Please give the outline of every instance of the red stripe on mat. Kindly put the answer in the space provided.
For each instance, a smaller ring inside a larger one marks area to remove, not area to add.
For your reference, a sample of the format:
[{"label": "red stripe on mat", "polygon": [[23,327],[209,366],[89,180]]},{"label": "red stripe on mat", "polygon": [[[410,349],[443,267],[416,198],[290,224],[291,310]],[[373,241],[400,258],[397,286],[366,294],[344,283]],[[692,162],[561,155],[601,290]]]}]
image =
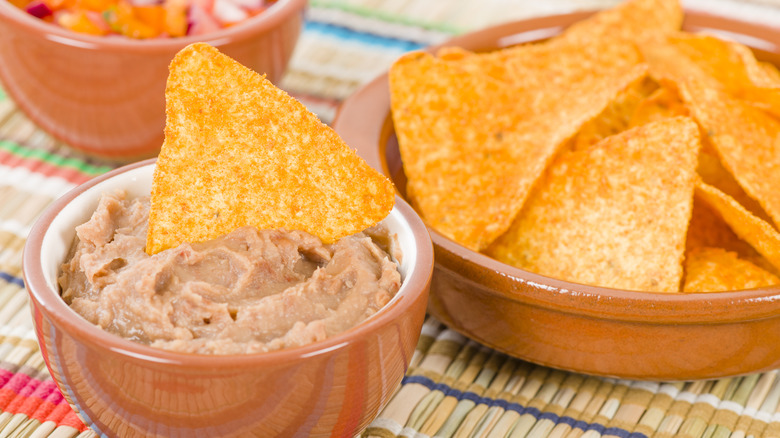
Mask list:
[{"label": "red stripe on mat", "polygon": [[22,167],[47,177],[58,177],[75,184],[80,184],[92,178],[93,176],[82,173],[75,169],[70,167],[60,167],[40,160],[18,156],[4,150],[0,150],[0,164],[10,167]]},{"label": "red stripe on mat", "polygon": [[0,411],[12,414],[21,414],[41,422],[51,421],[60,426],[66,426],[76,429],[81,432],[87,429],[86,425],[82,422],[69,405],[55,384],[52,380],[41,380],[33,378],[23,373],[13,373],[4,369],[0,369],[0,407]]}]

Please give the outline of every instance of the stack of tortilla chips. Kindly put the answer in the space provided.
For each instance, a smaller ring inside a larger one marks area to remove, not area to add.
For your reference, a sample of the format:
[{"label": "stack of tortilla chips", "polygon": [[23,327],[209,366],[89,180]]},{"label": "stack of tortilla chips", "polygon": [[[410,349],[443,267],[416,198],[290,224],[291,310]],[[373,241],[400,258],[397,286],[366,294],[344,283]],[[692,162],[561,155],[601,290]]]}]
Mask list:
[{"label": "stack of tortilla chips", "polygon": [[392,113],[407,181],[406,194],[426,222],[439,232],[466,247],[518,267],[562,280],[622,289],[659,292],[705,292],[754,288],[780,284],[780,74],[774,65],[758,61],[747,47],[711,36],[681,32],[683,12],[677,0],[632,0],[579,22],[552,39],[478,54],[451,46],[434,53],[413,52],[397,60],[390,72]]}]

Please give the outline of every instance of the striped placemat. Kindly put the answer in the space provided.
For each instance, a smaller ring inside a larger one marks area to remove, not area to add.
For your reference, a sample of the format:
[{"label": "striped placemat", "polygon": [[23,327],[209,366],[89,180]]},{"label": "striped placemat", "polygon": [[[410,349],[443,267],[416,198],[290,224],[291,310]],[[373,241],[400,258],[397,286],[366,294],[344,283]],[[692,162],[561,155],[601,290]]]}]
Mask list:
[{"label": "striped placemat", "polygon": [[[433,319],[427,319],[408,373],[391,402],[362,435],[374,437],[597,437],[739,437],[780,436],[780,381],[777,371],[727,379],[690,382],[643,382],[593,377],[550,369],[511,358],[464,338]],[[76,152],[36,128],[0,89],[0,437],[95,437],[72,411],[49,376],[35,340],[21,273],[21,252],[32,222],[48,204],[74,186],[113,168],[114,164],[92,159]],[[305,28],[287,74],[280,84],[327,122],[331,121],[340,102],[360,86],[384,71],[400,54],[475,29],[503,21],[614,5],[618,0],[558,0],[542,2],[527,0],[311,0]],[[780,0],[696,0],[685,2],[686,6],[771,24],[780,22]]]}]

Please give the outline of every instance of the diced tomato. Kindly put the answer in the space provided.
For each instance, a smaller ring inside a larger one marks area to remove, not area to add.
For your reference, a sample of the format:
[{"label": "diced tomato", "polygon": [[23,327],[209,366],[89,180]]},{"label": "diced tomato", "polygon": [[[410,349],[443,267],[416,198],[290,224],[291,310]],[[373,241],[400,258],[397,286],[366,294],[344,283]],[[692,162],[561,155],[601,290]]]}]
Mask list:
[{"label": "diced tomato", "polygon": [[274,0],[6,0],[15,6],[45,21],[53,23],[76,32],[98,35],[118,34],[133,38],[179,37],[186,35],[203,35],[231,26],[263,12]]}]

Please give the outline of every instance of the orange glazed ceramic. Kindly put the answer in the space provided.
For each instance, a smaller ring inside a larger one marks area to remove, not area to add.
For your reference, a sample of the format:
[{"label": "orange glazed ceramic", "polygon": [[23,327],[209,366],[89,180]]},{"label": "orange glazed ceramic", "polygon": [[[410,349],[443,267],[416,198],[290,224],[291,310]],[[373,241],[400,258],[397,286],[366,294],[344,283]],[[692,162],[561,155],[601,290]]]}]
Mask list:
[{"label": "orange glazed ceramic", "polygon": [[57,281],[60,264],[64,261],[75,235],[74,227],[89,219],[102,192],[126,188],[130,196],[149,196],[154,164],[153,159],[123,167],[79,186],[52,204],[33,226],[24,251],[24,274],[41,351],[52,376],[66,399],[88,426],[103,436],[143,437],[246,436],[353,436],[368,425],[390,399],[410,364],[424,320],[433,261],[431,242],[425,227],[410,207],[397,197],[395,207],[383,223],[396,235],[403,255],[400,265],[402,285],[396,296],[380,311],[356,327],[331,338],[305,346],[258,354],[234,355],[208,355],[177,353],[132,342],[99,329],[71,310],[61,298]]},{"label": "orange glazed ceramic", "polygon": [[[434,244],[435,258],[429,312],[453,329],[481,343],[516,357],[547,366],[590,374],[634,379],[679,380],[713,378],[771,370],[780,367],[780,288],[700,294],[664,294],[629,291],[582,285],[550,278],[507,265],[470,250],[429,229]],[[391,119],[387,75],[372,81],[342,104],[334,126],[346,142],[352,146],[371,164],[392,178],[404,197],[405,177]],[[445,44],[476,51],[489,50],[556,35],[567,26],[586,17],[586,12],[509,23],[457,38]],[[689,11],[682,28],[688,31],[725,32],[756,48],[760,59],[780,64],[780,28],[774,29]]]},{"label": "orange glazed ceramic", "polygon": [[165,119],[164,95],[169,63],[180,49],[195,41],[205,41],[217,47],[224,53],[276,83],[281,77],[290,58],[303,25],[303,12],[308,0],[280,0],[265,12],[234,26],[204,36],[147,40],[137,40],[121,37],[102,37],[76,33],[41,20],[28,14],[5,1],[0,1],[0,80],[5,90],[28,116],[43,129],[67,144],[88,154],[123,161],[157,155],[162,144]]}]

